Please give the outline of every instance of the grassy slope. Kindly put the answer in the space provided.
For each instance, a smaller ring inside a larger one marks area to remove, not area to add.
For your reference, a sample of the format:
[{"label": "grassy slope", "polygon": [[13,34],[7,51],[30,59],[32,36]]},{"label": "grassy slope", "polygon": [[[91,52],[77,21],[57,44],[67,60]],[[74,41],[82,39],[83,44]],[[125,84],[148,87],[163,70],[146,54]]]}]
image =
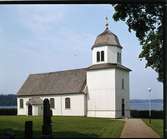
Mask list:
[{"label": "grassy slope", "polygon": [[[115,138],[120,136],[124,123],[123,121],[117,120],[113,120],[105,118],[95,118],[77,117],[54,117],[52,118],[53,126],[53,131],[56,137],[97,137],[110,138],[114,137]],[[14,131],[18,136],[23,136],[24,132],[24,125],[25,121],[29,120],[33,120],[33,130],[35,135],[41,135],[42,119],[41,117],[36,117],[16,116],[0,116],[0,134],[2,134],[6,128],[7,128]]]},{"label": "grassy slope", "polygon": [[161,119],[151,119],[151,124],[149,123],[149,119],[143,119],[144,122],[149,126],[162,137],[163,137],[163,120]]}]

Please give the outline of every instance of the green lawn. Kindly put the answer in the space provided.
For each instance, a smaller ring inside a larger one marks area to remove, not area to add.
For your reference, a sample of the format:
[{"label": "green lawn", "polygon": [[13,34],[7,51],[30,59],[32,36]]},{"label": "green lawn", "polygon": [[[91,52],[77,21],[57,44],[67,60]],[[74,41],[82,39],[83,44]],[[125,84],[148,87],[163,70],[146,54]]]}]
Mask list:
[{"label": "green lawn", "polygon": [[151,119],[151,124],[149,123],[149,119],[143,119],[144,122],[149,126],[162,137],[163,137],[163,120],[161,119]]},{"label": "green lawn", "polygon": [[[53,127],[53,132],[55,137],[88,137],[107,138],[119,138],[124,125],[124,122],[120,120],[117,120],[105,118],[97,118],[77,117],[64,117],[59,116],[55,117],[52,117]],[[4,133],[5,129],[8,129],[8,131],[13,132],[19,137],[23,137],[24,131],[24,125],[25,121],[30,120],[34,121],[33,122],[33,126],[34,136],[41,135],[42,119],[42,117],[18,116],[0,116],[0,134]]]}]

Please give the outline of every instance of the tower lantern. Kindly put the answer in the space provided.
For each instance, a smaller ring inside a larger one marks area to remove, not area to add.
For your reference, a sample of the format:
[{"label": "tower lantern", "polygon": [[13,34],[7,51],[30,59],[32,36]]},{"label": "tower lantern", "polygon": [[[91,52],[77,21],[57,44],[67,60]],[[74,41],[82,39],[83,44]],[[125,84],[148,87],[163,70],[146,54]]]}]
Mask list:
[{"label": "tower lantern", "polygon": [[122,58],[121,59],[122,46],[120,44],[117,36],[109,30],[108,16],[107,18],[106,16],[105,21],[105,29],[102,33],[98,35],[93,46],[92,47],[92,62],[93,66],[95,64],[109,63],[116,64],[121,64]]}]

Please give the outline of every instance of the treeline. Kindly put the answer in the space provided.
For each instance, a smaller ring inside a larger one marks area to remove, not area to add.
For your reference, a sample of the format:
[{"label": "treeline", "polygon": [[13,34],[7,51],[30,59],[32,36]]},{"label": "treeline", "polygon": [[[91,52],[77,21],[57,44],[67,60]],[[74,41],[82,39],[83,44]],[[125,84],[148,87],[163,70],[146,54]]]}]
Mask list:
[{"label": "treeline", "polygon": [[16,103],[17,98],[16,100],[16,95],[12,94],[8,94],[10,95],[0,95],[0,106],[16,106],[17,102]]},{"label": "treeline", "polygon": [[2,108],[4,109],[0,109],[0,115],[17,115],[17,109],[15,108],[9,108],[11,109],[7,108]]}]

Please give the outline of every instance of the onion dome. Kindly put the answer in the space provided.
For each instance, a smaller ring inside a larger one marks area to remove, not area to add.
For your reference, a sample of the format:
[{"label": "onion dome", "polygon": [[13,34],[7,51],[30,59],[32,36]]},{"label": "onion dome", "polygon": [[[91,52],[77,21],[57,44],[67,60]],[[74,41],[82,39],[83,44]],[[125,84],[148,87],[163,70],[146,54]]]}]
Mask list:
[{"label": "onion dome", "polygon": [[[98,35],[93,46],[92,45],[92,50],[94,47],[105,46],[114,46],[122,48],[122,47],[119,42],[118,37],[109,30],[108,26],[108,22],[107,21],[105,27],[106,25],[106,27],[104,31],[103,33],[102,31],[102,33]],[[108,20],[107,17],[106,20]]]}]

